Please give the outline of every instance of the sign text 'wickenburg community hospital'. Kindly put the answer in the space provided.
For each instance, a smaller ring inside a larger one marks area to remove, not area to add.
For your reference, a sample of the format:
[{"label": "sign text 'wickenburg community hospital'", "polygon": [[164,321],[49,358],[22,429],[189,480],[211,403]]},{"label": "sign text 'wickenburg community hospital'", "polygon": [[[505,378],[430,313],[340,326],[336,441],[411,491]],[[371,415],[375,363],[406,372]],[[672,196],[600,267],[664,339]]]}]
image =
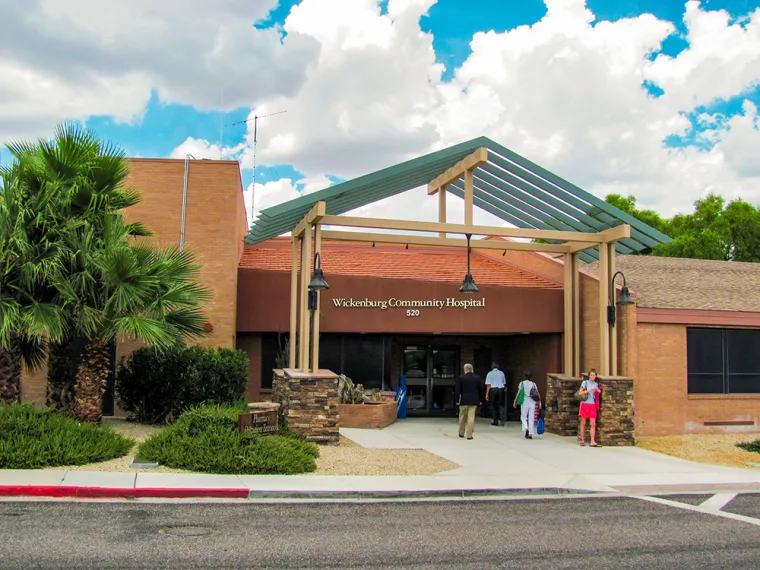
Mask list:
[{"label": "sign text 'wickenburg community hospital'", "polygon": [[440,299],[418,300],[404,300],[392,297],[386,300],[372,300],[368,298],[358,300],[351,298],[332,298],[335,308],[377,308],[383,310],[390,308],[402,308],[409,309],[432,308],[441,310],[445,308],[454,308],[467,310],[468,308],[481,307],[486,307],[486,297],[477,298],[459,299],[452,297]]}]

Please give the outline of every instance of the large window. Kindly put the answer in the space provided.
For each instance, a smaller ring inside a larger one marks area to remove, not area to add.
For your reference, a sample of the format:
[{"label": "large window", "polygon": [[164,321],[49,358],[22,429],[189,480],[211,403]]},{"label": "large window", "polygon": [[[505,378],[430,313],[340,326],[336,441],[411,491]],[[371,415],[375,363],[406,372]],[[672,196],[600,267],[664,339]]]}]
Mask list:
[{"label": "large window", "polygon": [[345,374],[357,384],[361,383],[367,389],[380,389],[389,387],[391,374],[390,359],[390,343],[383,335],[339,334],[325,333],[320,336],[320,368],[328,369],[338,374]]},{"label": "large window", "polygon": [[688,328],[687,334],[688,376],[688,394],[725,394],[760,393],[760,330]]}]

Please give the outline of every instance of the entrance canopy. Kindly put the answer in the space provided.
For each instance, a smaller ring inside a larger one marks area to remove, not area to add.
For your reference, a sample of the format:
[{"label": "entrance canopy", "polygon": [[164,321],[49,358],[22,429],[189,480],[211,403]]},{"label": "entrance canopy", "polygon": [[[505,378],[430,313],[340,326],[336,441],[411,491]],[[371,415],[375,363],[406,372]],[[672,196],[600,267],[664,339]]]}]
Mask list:
[{"label": "entrance canopy", "polygon": [[[629,215],[485,137],[481,137],[337,185],[262,211],[245,240],[252,245],[291,231],[292,239],[289,365],[302,371],[318,369],[320,317],[319,292],[328,288],[320,264],[321,240],[339,239],[350,241],[461,247],[467,249],[468,269],[459,292],[465,295],[479,291],[470,272],[470,249],[519,250],[562,254],[564,258],[564,304],[563,355],[565,373],[578,375],[580,359],[580,315],[579,260],[599,262],[598,312],[599,338],[599,374],[606,375],[617,368],[617,337],[614,333],[615,312],[614,287],[616,254],[634,253],[671,241],[668,237]],[[429,195],[438,194],[439,222],[366,218],[340,215],[357,208],[426,185]],[[477,226],[473,224],[473,209],[475,205],[516,227]],[[452,223],[447,220],[447,192],[464,200],[464,223]],[[384,230],[433,234],[419,235],[336,231],[322,229],[333,227]],[[518,240],[477,240],[471,243],[471,236],[514,238]],[[449,238],[447,234],[464,235],[466,240]]]},{"label": "entrance canopy", "polygon": [[[630,236],[616,242],[615,249],[618,254],[636,253],[670,241],[669,237],[631,216],[486,137],[480,137],[336,185],[261,211],[246,239],[248,243],[255,244],[291,231],[319,201],[324,201],[327,216],[335,216],[427,184],[429,194],[435,194],[440,188],[465,200],[467,191],[467,172],[472,176],[472,204],[518,228],[563,232],[599,233],[623,225],[630,225]],[[590,242],[588,249],[578,249],[582,261],[593,262],[599,259],[598,249]],[[547,234],[547,243],[564,243],[565,239],[549,239],[553,234]]]}]

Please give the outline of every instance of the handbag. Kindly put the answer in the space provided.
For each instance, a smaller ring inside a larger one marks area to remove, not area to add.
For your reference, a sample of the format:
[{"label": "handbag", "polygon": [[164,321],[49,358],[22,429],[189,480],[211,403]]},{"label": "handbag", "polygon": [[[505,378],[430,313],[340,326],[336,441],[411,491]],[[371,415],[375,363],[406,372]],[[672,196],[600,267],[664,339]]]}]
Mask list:
[{"label": "handbag", "polygon": [[521,406],[524,402],[524,399],[525,395],[523,382],[522,381],[519,385],[519,391],[518,395],[516,399],[516,403]]},{"label": "handbag", "polygon": [[538,392],[536,384],[534,383],[531,389],[530,394],[530,396],[537,404],[540,400],[540,396]]},{"label": "handbag", "polygon": [[586,401],[586,400],[588,396],[586,393],[585,395],[581,394],[581,390],[583,390],[586,383],[587,382],[583,381],[580,388],[574,393],[574,399],[577,401],[581,402]]},{"label": "handbag", "polygon": [[536,430],[539,435],[543,434],[545,430],[545,425],[544,418],[540,417],[537,424]]}]

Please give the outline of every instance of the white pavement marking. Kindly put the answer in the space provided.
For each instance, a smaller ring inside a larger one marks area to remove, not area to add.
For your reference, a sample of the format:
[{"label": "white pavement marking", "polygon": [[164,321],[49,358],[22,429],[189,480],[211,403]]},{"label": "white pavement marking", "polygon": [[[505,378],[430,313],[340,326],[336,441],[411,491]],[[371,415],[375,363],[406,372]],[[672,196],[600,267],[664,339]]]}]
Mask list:
[{"label": "white pavement marking", "polygon": [[723,493],[717,493],[700,504],[699,507],[708,510],[714,510],[719,511],[735,498],[739,493],[733,493],[725,492]]},{"label": "white pavement marking", "polygon": [[746,516],[722,511],[702,508],[701,506],[696,506],[651,496],[629,495],[629,497],[641,500],[673,507],[694,512],[702,513],[747,523],[760,527],[760,520]]}]

